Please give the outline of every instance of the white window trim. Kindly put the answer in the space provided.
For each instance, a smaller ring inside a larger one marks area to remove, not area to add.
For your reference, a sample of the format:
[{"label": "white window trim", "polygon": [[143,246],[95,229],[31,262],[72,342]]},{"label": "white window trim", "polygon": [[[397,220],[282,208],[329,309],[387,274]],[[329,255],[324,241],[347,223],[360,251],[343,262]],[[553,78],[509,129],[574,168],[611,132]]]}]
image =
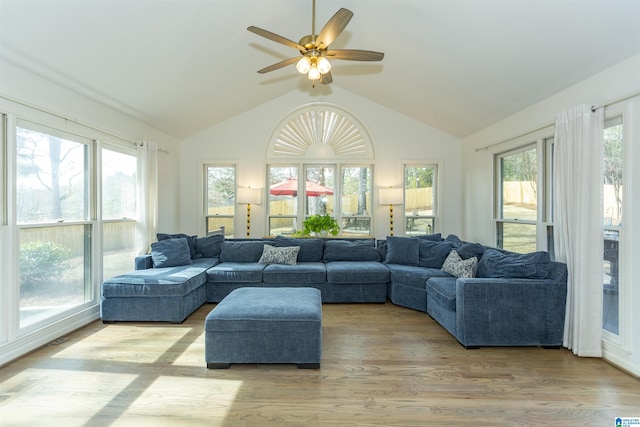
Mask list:
[{"label": "white window trim", "polygon": [[628,359],[631,354],[631,294],[630,278],[631,242],[625,225],[630,217],[631,159],[630,159],[632,128],[629,119],[632,115],[631,102],[627,102],[605,108],[605,122],[616,117],[622,117],[623,131],[623,201],[622,214],[623,222],[620,228],[618,255],[619,264],[618,271],[618,316],[619,334],[617,335],[603,328],[602,335],[604,355],[605,359]]},{"label": "white window trim", "polygon": [[[409,167],[428,166],[436,166],[435,176],[434,174],[435,184],[433,190],[435,193],[433,197],[434,204],[433,213],[433,228],[432,233],[437,233],[442,232],[442,215],[441,211],[442,202],[441,198],[442,190],[442,179],[443,175],[442,168],[442,162],[438,160],[402,160],[400,170],[401,177],[400,180],[400,185],[403,190],[403,196],[404,198],[405,184],[405,169],[408,165]],[[398,225],[398,221],[394,220],[394,229],[395,235],[405,235],[406,231],[406,213],[405,204],[403,203],[401,211],[401,219],[399,227]],[[398,215],[394,214],[394,218]]]}]

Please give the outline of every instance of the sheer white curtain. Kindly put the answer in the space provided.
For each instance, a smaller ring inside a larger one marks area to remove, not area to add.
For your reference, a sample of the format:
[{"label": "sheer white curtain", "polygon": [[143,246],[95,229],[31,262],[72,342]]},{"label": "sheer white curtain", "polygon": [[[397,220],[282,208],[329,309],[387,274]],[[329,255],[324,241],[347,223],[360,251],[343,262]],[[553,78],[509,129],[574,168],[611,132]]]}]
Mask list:
[{"label": "sheer white curtain", "polygon": [[590,106],[582,105],[559,114],[556,119],[554,143],[554,189],[554,240],[556,259],[568,264],[568,289],[564,336],[564,346],[570,349],[578,356],[601,357],[603,289],[603,152],[603,109],[592,111]]},{"label": "sheer white curtain", "polygon": [[157,226],[158,196],[158,168],[157,164],[158,152],[158,147],[156,143],[146,141],[138,144],[138,166],[137,189],[137,205],[138,217],[136,243],[136,251],[138,255],[148,253],[151,243],[155,241]]}]

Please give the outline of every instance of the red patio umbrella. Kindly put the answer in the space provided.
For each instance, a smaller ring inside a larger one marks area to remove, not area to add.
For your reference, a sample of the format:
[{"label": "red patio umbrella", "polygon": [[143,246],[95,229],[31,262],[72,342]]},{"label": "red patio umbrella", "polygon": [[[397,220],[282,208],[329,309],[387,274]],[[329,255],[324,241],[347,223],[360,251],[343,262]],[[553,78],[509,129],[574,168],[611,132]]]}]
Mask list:
[{"label": "red patio umbrella", "polygon": [[[297,196],[298,188],[298,179],[294,178],[282,182],[274,184],[270,186],[270,194],[277,196]],[[306,180],[306,195],[312,197],[319,197],[325,195],[332,195],[334,194],[333,190],[311,181]]]}]

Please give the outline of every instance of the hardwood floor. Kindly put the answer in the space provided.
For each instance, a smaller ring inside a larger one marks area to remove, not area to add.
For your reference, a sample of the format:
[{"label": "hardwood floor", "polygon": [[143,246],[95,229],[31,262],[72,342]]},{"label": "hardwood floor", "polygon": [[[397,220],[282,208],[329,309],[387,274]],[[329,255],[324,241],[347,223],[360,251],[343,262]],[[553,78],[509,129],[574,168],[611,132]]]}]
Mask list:
[{"label": "hardwood floor", "polygon": [[640,381],[598,359],[578,358],[565,349],[551,350],[536,348],[486,348],[467,350],[426,314],[389,304],[323,305],[323,356],[320,370],[297,369],[295,365],[233,365],[227,370],[205,369],[203,320],[214,305],[204,305],[183,324],[123,323],[104,325],[98,321],[67,336],[68,340],[44,347],[0,369],[0,425],[5,426],[218,426],[375,426],[469,425],[480,426],[516,425],[615,426],[614,417],[640,417]]}]

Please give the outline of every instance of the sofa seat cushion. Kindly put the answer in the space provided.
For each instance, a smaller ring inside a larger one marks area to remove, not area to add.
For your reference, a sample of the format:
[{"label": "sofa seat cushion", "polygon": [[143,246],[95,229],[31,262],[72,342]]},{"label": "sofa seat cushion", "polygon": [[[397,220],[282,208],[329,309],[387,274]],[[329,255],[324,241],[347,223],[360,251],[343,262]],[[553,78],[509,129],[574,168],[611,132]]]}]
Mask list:
[{"label": "sofa seat cushion", "polygon": [[223,262],[211,268],[207,272],[207,281],[211,282],[226,283],[244,282],[245,283],[260,283],[263,279],[263,271],[265,268],[265,264],[261,264],[257,262],[243,262],[239,263],[235,262]]},{"label": "sofa seat cushion", "polygon": [[452,277],[438,268],[429,268],[403,265],[393,264],[386,264],[386,266],[390,272],[390,281],[395,284],[402,284],[402,285],[424,289],[426,284],[426,280],[432,277]]},{"label": "sofa seat cushion", "polygon": [[317,284],[326,282],[326,271],[324,263],[320,262],[300,262],[296,265],[274,264],[267,265],[264,270],[262,276],[264,283],[271,283],[292,284],[292,286],[298,284]]},{"label": "sofa seat cushion", "polygon": [[387,283],[389,280],[389,269],[383,264],[377,261],[336,261],[326,263],[327,277],[327,282],[339,284],[344,283]]},{"label": "sofa seat cushion", "polygon": [[456,282],[457,278],[453,277],[434,277],[427,280],[426,284],[427,298],[437,301],[442,306],[451,311],[456,311]]},{"label": "sofa seat cushion", "polygon": [[107,279],[102,283],[102,296],[106,298],[117,297],[148,297],[181,296],[188,294],[206,282],[206,271],[216,263],[218,259],[205,258],[195,259],[191,265],[184,266],[156,268],[141,270],[136,270]]}]

